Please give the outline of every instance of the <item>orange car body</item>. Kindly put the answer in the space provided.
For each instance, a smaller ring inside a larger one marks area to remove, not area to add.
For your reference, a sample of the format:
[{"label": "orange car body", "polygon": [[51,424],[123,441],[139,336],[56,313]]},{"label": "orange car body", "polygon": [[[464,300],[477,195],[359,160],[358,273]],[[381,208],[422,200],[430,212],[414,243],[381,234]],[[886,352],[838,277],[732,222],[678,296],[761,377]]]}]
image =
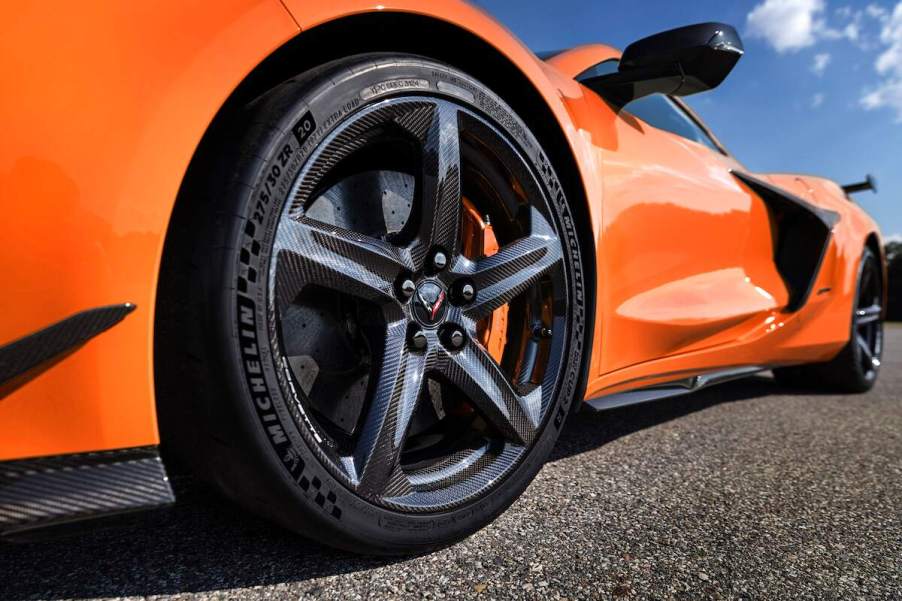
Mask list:
[{"label": "orange car body", "polygon": [[735,159],[617,112],[573,77],[619,52],[602,45],[574,49],[542,62],[509,32],[478,9],[457,0],[339,0],[327,3],[292,0],[228,0],[215,3],[196,1],[61,4],[50,9],[33,3],[9,3],[0,12],[0,68],[4,87],[0,99],[0,198],[3,202],[5,251],[0,256],[5,292],[0,298],[0,347],[82,310],[118,303],[133,302],[138,308],[120,323],[26,380],[0,389],[0,460],[152,445],[159,441],[155,410],[153,352],[156,285],[168,223],[184,174],[205,132],[228,98],[278,49],[301,40],[326,24],[343,23],[351,33],[363,14],[367,24],[389,22],[402,12],[425,23],[440,22],[462,40],[480,39],[522,77],[547,106],[581,178],[582,188],[570,196],[585,199],[596,264],[595,318],[586,399],[724,367],[799,363],[830,359],[848,341],[857,266],[865,244],[880,248],[877,225],[831,181],[796,175],[756,176],[839,216],[811,293],[799,310],[787,310],[789,294],[772,260],[773,232],[762,197],[730,173],[743,168]]}]

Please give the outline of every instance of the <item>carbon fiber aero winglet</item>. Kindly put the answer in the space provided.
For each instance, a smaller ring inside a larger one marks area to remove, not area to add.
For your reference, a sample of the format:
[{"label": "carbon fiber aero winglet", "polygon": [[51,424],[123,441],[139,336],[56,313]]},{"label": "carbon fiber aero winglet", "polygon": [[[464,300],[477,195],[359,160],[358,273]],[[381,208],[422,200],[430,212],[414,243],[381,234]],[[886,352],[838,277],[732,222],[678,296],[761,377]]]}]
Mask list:
[{"label": "carbon fiber aero winglet", "polygon": [[0,347],[0,399],[29,379],[28,372],[40,373],[37,369],[71,352],[92,338],[117,324],[136,308],[134,304],[125,303],[91,309],[80,312],[38,331]]}]

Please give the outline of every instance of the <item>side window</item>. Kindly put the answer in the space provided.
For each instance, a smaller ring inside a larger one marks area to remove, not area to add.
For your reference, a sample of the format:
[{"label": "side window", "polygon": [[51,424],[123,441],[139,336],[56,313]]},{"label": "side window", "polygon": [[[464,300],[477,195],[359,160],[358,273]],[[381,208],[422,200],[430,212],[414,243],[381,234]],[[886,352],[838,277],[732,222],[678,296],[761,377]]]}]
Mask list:
[{"label": "side window", "polygon": [[[706,146],[718,153],[723,152],[698,125],[678,106],[666,96],[662,94],[654,94],[633,101],[626,106],[624,110],[652,126],[672,133]],[[592,67],[578,76],[577,80],[581,80],[617,72],[618,60],[608,60]]]},{"label": "side window", "polygon": [[672,102],[668,97],[661,94],[654,94],[636,100],[627,105],[625,110],[649,124],[657,128],[665,130],[693,141],[702,144],[719,153],[722,152],[698,125],[679,107]]}]

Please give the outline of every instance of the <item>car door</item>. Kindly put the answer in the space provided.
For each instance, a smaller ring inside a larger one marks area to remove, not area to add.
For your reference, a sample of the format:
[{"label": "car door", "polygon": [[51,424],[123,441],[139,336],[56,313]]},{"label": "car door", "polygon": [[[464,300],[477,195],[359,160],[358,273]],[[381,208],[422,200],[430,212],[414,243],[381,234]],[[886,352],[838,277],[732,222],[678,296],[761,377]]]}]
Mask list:
[{"label": "car door", "polygon": [[766,206],[730,173],[740,167],[681,106],[666,96],[658,94],[637,100],[616,114],[605,135],[594,141],[600,149],[603,185],[603,236],[599,262],[602,280],[602,333],[600,366],[602,374],[655,359],[707,348],[738,339],[787,302],[787,291],[774,265],[771,229]]}]

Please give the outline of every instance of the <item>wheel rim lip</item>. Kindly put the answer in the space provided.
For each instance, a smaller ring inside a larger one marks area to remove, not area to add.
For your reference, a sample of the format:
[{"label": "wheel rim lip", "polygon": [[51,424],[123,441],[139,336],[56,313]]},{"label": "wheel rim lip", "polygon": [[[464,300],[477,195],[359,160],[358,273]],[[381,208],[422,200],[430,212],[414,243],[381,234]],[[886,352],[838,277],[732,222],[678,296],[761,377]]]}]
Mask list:
[{"label": "wheel rim lip", "polygon": [[[474,477],[461,480],[446,488],[429,491],[416,491],[415,495],[369,497],[365,499],[388,508],[418,512],[439,511],[463,505],[482,497],[518,467],[533,444],[517,445],[505,441],[502,448],[498,449],[494,461]],[[296,210],[297,191],[318,154],[344,129],[366,112],[370,112],[387,103],[422,100],[455,104],[458,111],[478,120],[498,137],[521,163],[520,168],[528,172],[541,196],[533,198],[533,202],[540,202],[545,212],[553,221],[556,232],[562,231],[557,216],[551,209],[550,192],[543,183],[536,166],[532,165],[508,133],[491,124],[490,117],[480,115],[470,107],[459,105],[452,98],[408,96],[390,98],[363,108],[347,117],[346,121],[337,124],[306,159],[291,188],[279,219],[279,225]],[[320,460],[334,476],[359,495],[358,483],[349,477],[346,468],[347,458],[326,452],[295,388],[286,382],[293,377],[282,348],[282,335],[272,287],[274,268],[269,273],[268,296],[270,338],[277,343],[270,345],[279,361],[277,372],[283,395],[292,400],[289,406],[295,408],[300,414],[301,420],[295,419],[301,433]],[[566,309],[555,315],[552,326],[554,330],[545,376],[542,386],[548,393],[536,431],[536,441],[541,435],[551,414],[550,407],[562,380],[563,352],[570,334],[569,313]],[[555,299],[559,293],[566,299],[567,275],[562,263],[565,259],[561,248],[561,262],[554,270]],[[449,303],[444,316],[427,329],[435,332],[441,324],[455,318],[466,321],[466,317],[461,317],[459,308]],[[462,462],[474,463],[486,455],[483,449],[476,449],[471,459],[463,458]],[[439,277],[423,278],[417,285],[426,280],[441,281]],[[421,474],[413,473],[414,479],[423,479]],[[459,257],[454,252],[452,262]],[[419,321],[410,313],[411,320]],[[557,243],[562,247],[558,234]],[[311,438],[308,429],[314,431]],[[445,284],[443,290],[450,290]]]}]

